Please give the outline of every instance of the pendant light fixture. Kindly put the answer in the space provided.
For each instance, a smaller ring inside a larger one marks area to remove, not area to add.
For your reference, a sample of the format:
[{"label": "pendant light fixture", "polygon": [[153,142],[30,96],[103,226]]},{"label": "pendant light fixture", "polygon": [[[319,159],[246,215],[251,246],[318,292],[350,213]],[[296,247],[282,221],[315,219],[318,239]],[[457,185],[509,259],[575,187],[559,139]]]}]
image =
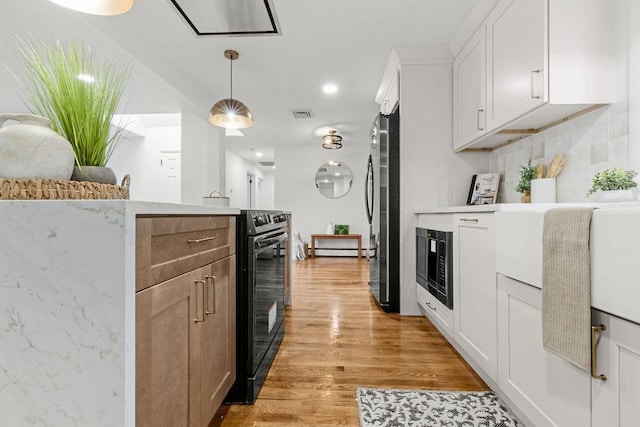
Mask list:
[{"label": "pendant light fixture", "polygon": [[326,149],[338,149],[342,148],[342,136],[336,135],[337,131],[335,130],[330,130],[329,133],[322,138],[323,142],[322,147]]},{"label": "pendant light fixture", "polygon": [[233,99],[233,61],[238,59],[239,55],[237,51],[227,49],[224,53],[225,58],[230,59],[230,97],[216,102],[211,109],[209,114],[208,121],[217,126],[225,128],[238,129],[247,128],[253,126],[253,118],[251,113],[247,106],[239,100]]},{"label": "pendant light fixture", "polygon": [[135,0],[53,0],[48,0],[63,7],[88,14],[99,15],[117,15],[122,14],[130,10]]}]

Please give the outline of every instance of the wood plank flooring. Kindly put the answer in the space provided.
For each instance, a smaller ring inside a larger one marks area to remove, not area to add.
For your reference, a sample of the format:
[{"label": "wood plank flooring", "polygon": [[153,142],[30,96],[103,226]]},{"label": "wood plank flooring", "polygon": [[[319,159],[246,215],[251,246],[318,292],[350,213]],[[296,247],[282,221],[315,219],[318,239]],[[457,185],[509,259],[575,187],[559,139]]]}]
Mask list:
[{"label": "wood plank flooring", "polygon": [[412,317],[386,314],[378,308],[368,288],[369,263],[366,259],[323,257],[293,263],[293,305],[287,309],[285,337],[257,400],[254,405],[222,405],[210,426],[268,426],[359,425],[358,411],[355,393],[357,387],[371,387],[405,389],[454,390],[489,390],[483,382],[446,341],[433,325],[424,317]]}]

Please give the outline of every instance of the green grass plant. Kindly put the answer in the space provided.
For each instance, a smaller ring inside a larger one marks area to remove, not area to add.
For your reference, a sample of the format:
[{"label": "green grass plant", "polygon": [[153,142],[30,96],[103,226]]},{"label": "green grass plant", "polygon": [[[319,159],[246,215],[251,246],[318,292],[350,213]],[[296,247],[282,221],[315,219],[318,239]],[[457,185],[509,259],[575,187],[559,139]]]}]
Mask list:
[{"label": "green grass plant", "polygon": [[54,44],[32,40],[28,41],[18,40],[18,52],[23,72],[19,79],[27,96],[27,105],[34,114],[38,114],[51,120],[53,130],[67,139],[73,147],[76,163],[80,166],[105,166],[111,155],[122,137],[122,126],[110,133],[112,116],[116,113],[131,70],[131,65],[111,60],[104,60],[96,58],[93,52],[83,44],[72,40],[65,46],[59,40]]}]

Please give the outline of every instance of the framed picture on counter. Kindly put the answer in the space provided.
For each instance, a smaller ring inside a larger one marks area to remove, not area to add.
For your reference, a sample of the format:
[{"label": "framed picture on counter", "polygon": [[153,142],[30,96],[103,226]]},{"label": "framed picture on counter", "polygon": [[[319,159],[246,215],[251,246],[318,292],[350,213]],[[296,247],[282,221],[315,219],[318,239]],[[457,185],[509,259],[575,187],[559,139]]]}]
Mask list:
[{"label": "framed picture on counter", "polygon": [[498,190],[500,179],[500,174],[494,173],[473,175],[467,201],[467,205],[477,205],[492,204],[496,203]]}]

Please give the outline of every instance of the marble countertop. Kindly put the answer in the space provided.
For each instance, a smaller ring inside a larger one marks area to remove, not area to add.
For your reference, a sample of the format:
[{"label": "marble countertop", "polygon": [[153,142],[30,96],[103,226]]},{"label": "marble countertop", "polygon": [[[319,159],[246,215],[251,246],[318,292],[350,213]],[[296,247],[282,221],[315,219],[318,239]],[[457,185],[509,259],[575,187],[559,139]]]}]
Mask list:
[{"label": "marble countertop", "polygon": [[135,215],[236,215],[240,213],[240,208],[208,206],[210,205],[197,205],[128,200],[23,200],[4,200],[0,202],[0,210],[4,206],[23,206],[27,209],[51,207],[55,209],[65,205],[74,207],[78,209],[95,209],[99,210],[108,209],[113,209]]}]

